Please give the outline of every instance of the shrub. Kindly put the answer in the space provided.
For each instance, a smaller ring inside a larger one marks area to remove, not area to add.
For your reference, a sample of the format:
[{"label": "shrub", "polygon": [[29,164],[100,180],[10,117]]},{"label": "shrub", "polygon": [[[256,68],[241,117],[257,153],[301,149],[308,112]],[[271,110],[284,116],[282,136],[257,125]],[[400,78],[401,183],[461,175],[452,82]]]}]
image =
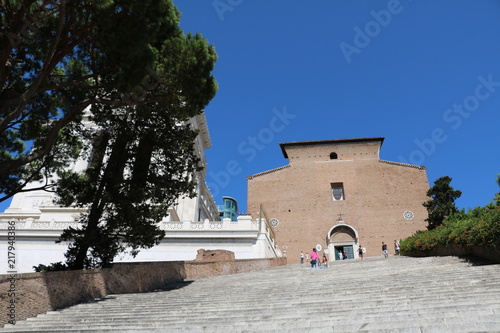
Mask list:
[{"label": "shrub", "polygon": [[500,206],[493,207],[488,206],[475,208],[466,213],[462,211],[454,214],[444,221],[442,225],[430,231],[418,231],[412,236],[401,241],[401,254],[418,254],[422,255],[428,251],[440,247],[458,246],[468,248],[475,246],[489,246],[500,251]]},{"label": "shrub", "polygon": [[47,266],[47,265],[40,264],[37,266],[32,266],[36,273],[37,272],[59,271],[69,270],[70,269],[66,265],[61,262],[55,262],[57,263],[52,263]]}]

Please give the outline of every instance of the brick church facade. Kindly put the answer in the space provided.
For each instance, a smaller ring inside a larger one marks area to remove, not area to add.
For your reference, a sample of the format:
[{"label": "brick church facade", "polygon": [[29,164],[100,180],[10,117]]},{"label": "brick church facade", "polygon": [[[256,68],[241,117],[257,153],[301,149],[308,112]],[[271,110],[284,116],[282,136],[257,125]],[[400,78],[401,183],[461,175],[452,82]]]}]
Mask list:
[{"label": "brick church facade", "polygon": [[327,254],[330,260],[338,260],[338,252],[344,250],[350,258],[358,258],[358,251],[360,247],[365,250],[365,256],[380,256],[382,242],[388,244],[389,253],[394,254],[393,241],[408,237],[418,230],[426,229],[427,210],[421,204],[428,200],[426,193],[429,188],[425,167],[381,160],[379,154],[384,137],[315,141],[280,143],[284,157],[290,161],[288,165],[253,175],[248,177],[248,210],[252,215],[264,214],[272,226],[279,245],[285,249],[289,263],[298,263],[300,259],[300,252],[308,253],[318,244]]}]

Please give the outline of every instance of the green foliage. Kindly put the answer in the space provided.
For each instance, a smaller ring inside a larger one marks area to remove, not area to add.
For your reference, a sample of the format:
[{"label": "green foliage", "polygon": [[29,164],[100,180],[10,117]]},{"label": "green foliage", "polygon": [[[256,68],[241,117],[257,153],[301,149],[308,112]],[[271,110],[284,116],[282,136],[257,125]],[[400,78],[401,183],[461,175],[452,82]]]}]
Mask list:
[{"label": "green foliage", "polygon": [[500,250],[500,205],[492,208],[484,207],[478,207],[466,213],[462,212],[458,212],[449,217],[443,224],[430,231],[421,231],[401,242],[401,248],[402,254],[406,254],[418,252],[425,252],[439,247],[458,246],[468,248],[475,246],[489,246]]},{"label": "green foliage", "polygon": [[[81,173],[67,171],[60,175],[61,179],[57,189],[60,199],[58,203],[67,206],[90,207],[90,211],[82,216],[80,228],[69,228],[64,231],[60,241],[67,241],[71,243],[66,254],[68,266],[74,269],[103,267],[112,262],[118,253],[128,251],[134,256],[143,248],[149,248],[157,244],[164,236],[164,232],[157,225],[168,213],[168,208],[174,205],[177,198],[181,196],[193,196],[196,184],[191,176],[200,169],[198,165],[199,160],[194,154],[192,145],[197,133],[185,125],[178,125],[173,122],[167,127],[170,119],[148,111],[150,125],[140,122],[128,121],[127,130],[119,131],[108,136],[106,148],[111,151],[110,155],[103,154],[100,161],[94,160],[95,165]],[[135,127],[139,122],[141,129]]]},{"label": "green foliage", "polygon": [[37,266],[33,266],[34,271],[37,272],[60,271],[68,270],[69,269],[67,265],[66,265],[61,262],[57,262],[47,265],[40,264]]},{"label": "green foliage", "polygon": [[[197,133],[189,127],[188,119],[200,113],[216,93],[217,85],[211,73],[216,59],[215,51],[201,35],[185,35],[179,27],[180,13],[170,0],[100,0],[40,1],[0,1],[0,189],[2,201],[23,190],[28,182],[46,180],[38,189],[57,190],[60,205],[87,208],[89,213],[84,215],[81,228],[68,228],[60,238],[71,243],[66,254],[68,267],[72,269],[98,267],[108,265],[118,253],[127,250],[136,255],[141,248],[148,248],[158,243],[165,234],[156,226],[179,196],[192,196],[196,185],[192,175],[202,169],[192,145]],[[78,156],[90,160],[89,168],[80,173],[68,171],[68,167]],[[83,120],[89,120],[94,124],[91,130]]]},{"label": "green foliage", "polygon": [[[497,206],[500,206],[500,192],[497,192],[493,200],[494,202]],[[500,187],[500,174],[498,174],[497,177],[496,181],[499,187]]]},{"label": "green foliage", "polygon": [[[170,0],[94,0],[46,1],[0,1],[0,193],[5,194],[0,198],[0,202],[23,190],[27,182],[45,179],[49,175],[65,168],[76,156],[78,138],[82,135],[80,124],[83,111],[91,105],[122,107],[158,102],[158,96],[153,100],[130,98],[134,88],[140,86],[155,66],[163,42],[179,36],[179,13]],[[48,182],[41,188],[49,188],[54,185]]]},{"label": "green foliage", "polygon": [[[66,241],[70,243],[66,256],[68,268],[73,269],[104,267],[110,264],[119,253],[128,252],[134,257],[142,249],[149,248],[159,243],[166,233],[157,226],[179,197],[195,195],[196,183],[194,175],[203,169],[198,154],[192,147],[198,132],[191,127],[189,119],[201,113],[203,109],[216,94],[217,84],[211,73],[217,57],[213,47],[200,35],[186,35],[177,27],[151,45],[155,48],[156,60],[150,68],[150,74],[128,97],[133,106],[117,107],[99,103],[92,105],[91,126],[86,134],[88,140],[83,152],[90,160],[88,168],[82,172],[65,171],[59,172],[59,181],[56,191],[59,197],[58,205],[90,208],[81,218],[81,227],[65,229],[59,241]],[[143,100],[154,101],[143,105]],[[175,10],[170,15],[178,15]]]},{"label": "green foliage", "polygon": [[456,199],[461,196],[461,191],[455,190],[450,186],[451,178],[447,176],[445,176],[436,180],[433,187],[428,190],[427,195],[432,198],[422,205],[427,208],[428,213],[428,217],[426,220],[428,223],[428,230],[431,230],[441,225],[447,217],[459,211],[458,210],[454,203]]}]

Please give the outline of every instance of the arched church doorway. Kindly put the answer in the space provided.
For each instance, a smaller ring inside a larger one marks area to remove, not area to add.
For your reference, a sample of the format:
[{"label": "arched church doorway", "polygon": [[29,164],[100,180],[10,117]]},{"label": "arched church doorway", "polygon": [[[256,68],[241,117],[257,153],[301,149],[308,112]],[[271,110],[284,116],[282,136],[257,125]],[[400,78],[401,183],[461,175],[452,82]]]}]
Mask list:
[{"label": "arched church doorway", "polygon": [[331,228],[327,236],[328,251],[329,255],[329,260],[336,260],[351,259],[358,258],[358,254],[359,240],[357,232],[352,226],[343,223],[335,226]]}]

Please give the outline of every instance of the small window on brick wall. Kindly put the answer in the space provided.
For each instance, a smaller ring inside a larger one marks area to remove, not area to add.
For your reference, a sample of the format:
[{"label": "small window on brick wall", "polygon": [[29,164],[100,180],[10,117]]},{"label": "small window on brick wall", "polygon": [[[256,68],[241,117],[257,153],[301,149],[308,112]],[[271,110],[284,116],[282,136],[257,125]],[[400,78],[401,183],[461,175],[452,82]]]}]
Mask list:
[{"label": "small window on brick wall", "polygon": [[343,183],[339,182],[340,183],[333,183],[331,184],[332,190],[332,196],[334,201],[338,201],[345,200],[345,195]]},{"label": "small window on brick wall", "polygon": [[330,159],[338,159],[338,157],[337,153],[333,152],[330,154]]}]

